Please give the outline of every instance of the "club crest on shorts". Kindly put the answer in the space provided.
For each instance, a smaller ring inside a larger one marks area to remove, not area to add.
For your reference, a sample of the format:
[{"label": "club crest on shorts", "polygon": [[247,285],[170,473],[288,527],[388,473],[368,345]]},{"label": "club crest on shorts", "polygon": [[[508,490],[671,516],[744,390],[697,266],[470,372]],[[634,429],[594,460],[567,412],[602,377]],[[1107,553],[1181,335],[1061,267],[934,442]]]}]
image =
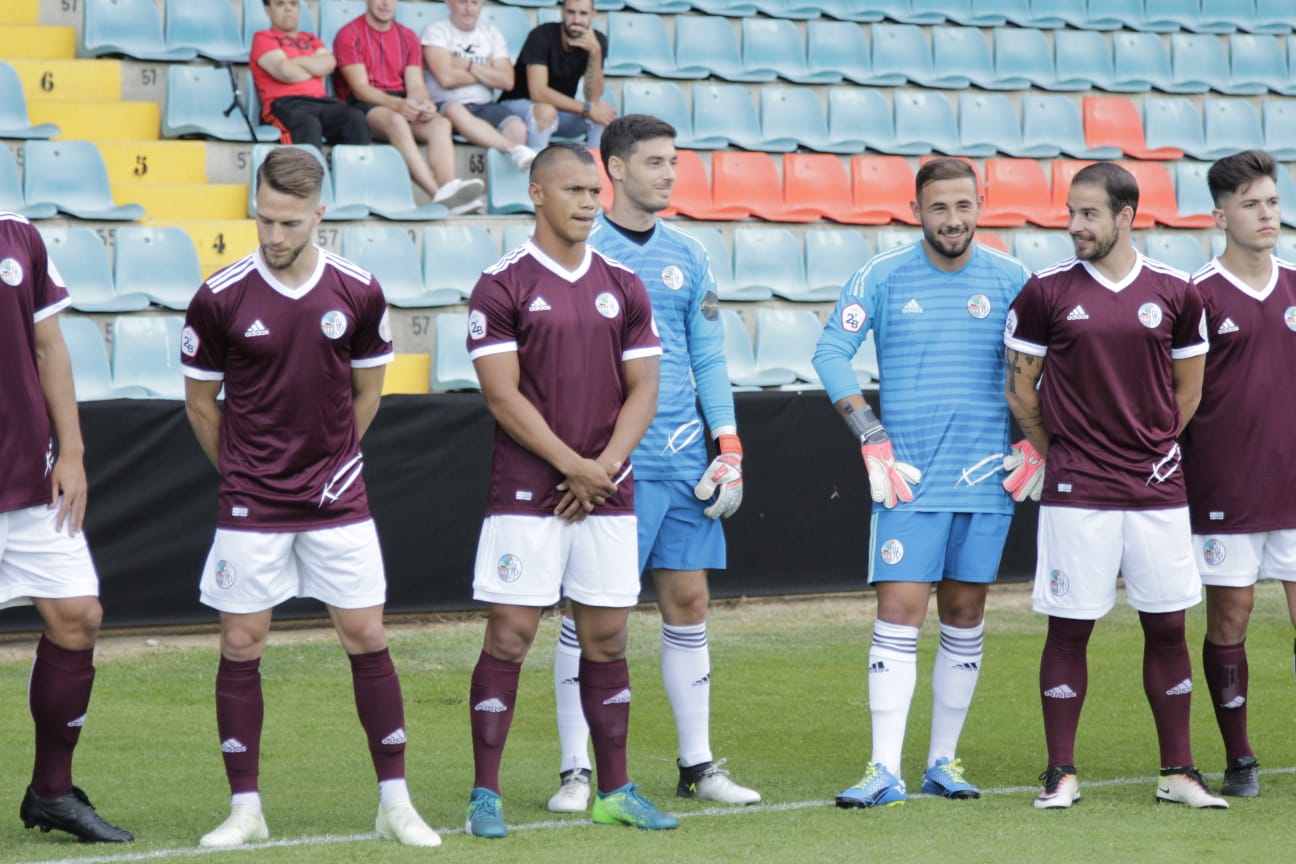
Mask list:
[{"label": "club crest on shorts", "polygon": [[0,279],[10,286],[17,286],[23,279],[23,269],[20,263],[15,259],[10,256],[0,261]]},{"label": "club crest on shorts", "polygon": [[1058,569],[1052,569],[1049,574],[1049,588],[1051,593],[1056,597],[1065,597],[1069,592],[1070,585],[1068,579],[1064,572]]},{"label": "club crest on shorts", "polygon": [[969,298],[967,302],[967,310],[970,315],[977,319],[984,319],[991,313],[991,302],[986,295],[979,293]]},{"label": "club crest on shorts", "polygon": [[501,581],[507,583],[513,583],[517,581],[522,574],[522,563],[519,557],[511,553],[506,553],[500,557],[497,567],[497,574]]},{"label": "club crest on shorts", "polygon": [[616,318],[620,311],[620,304],[616,297],[610,292],[601,292],[595,299],[595,307],[599,314],[606,318],[611,319]]},{"label": "club crest on shorts", "polygon": [[678,266],[674,265],[669,265],[661,272],[661,280],[666,287],[673,291],[679,290],[684,285],[684,277],[682,272]]},{"label": "club crest on shorts", "polygon": [[1212,566],[1218,566],[1224,562],[1227,553],[1225,545],[1219,540],[1215,538],[1211,538],[1206,541],[1203,546],[1203,558],[1206,563]]},{"label": "club crest on shorts", "polygon": [[320,324],[321,329],[325,336],[331,340],[337,340],[346,332],[347,326],[347,321],[343,313],[337,310],[331,310],[322,316]]},{"label": "club crest on shorts", "polygon": [[1288,328],[1293,331],[1296,331],[1296,306],[1291,306],[1286,309],[1284,313],[1284,320]]},{"label": "club crest on shorts", "polygon": [[1138,319],[1142,325],[1148,328],[1154,328],[1160,325],[1163,316],[1161,308],[1155,303],[1150,302],[1140,305],[1138,312]]},{"label": "club crest on shorts", "polygon": [[904,549],[902,544],[899,540],[892,538],[884,542],[881,547],[880,554],[881,559],[885,564],[892,565],[899,563],[902,559],[904,555]]},{"label": "club crest on shorts", "polygon": [[235,567],[228,561],[221,559],[216,562],[216,583],[219,588],[224,589],[229,589],[234,584],[236,577]]}]

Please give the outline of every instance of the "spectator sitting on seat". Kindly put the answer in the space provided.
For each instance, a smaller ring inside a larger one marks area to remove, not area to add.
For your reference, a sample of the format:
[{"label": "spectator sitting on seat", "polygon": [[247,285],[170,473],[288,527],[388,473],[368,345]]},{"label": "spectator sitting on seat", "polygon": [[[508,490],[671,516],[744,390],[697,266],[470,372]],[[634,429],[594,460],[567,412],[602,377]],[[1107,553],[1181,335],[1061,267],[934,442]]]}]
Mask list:
[{"label": "spectator sitting on seat", "polygon": [[[516,64],[514,87],[500,96],[500,102],[526,121],[529,146],[537,150],[547,145],[551,136],[577,137],[585,133],[589,148],[598,149],[604,127],[617,116],[616,109],[602,99],[604,90],[603,64],[607,49],[607,37],[593,29],[593,0],[563,0],[561,22],[542,23],[529,33]],[[577,85],[584,77],[583,102],[576,98]]]},{"label": "spectator sitting on seat", "polygon": [[426,64],[425,81],[432,98],[456,131],[473,143],[508,153],[518,171],[526,171],[537,152],[525,144],[527,130],[524,121],[494,100],[494,89],[511,90],[515,77],[508,46],[502,33],[493,24],[478,21],[484,0],[447,0],[450,17],[429,23],[422,33],[423,57]]},{"label": "spectator sitting on seat", "polygon": [[321,149],[325,139],[331,144],[369,144],[372,139],[363,113],[327,94],[324,78],[336,69],[336,58],[315,34],[299,31],[300,0],[262,0],[272,27],[255,33],[250,54],[251,73],[262,108],[262,119],[282,130],[281,142],[285,144],[309,144]]},{"label": "spectator sitting on seat", "polygon": [[[480,179],[455,179],[451,122],[438,114],[424,84],[418,36],[409,28],[395,21],[398,0],[366,0],[366,12],[341,28],[333,41],[338,67],[335,82],[339,95],[364,112],[374,137],[390,143],[401,153],[415,183],[429,195],[434,203],[444,204],[453,215],[477,211],[484,205],[480,198],[484,185]],[[428,142],[427,162],[419,154],[418,141]]]}]

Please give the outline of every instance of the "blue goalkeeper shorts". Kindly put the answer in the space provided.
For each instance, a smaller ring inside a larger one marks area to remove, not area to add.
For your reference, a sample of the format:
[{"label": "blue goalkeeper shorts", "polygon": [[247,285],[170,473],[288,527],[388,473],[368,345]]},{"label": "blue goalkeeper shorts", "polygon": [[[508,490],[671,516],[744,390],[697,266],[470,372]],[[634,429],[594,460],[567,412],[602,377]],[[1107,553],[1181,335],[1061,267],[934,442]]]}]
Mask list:
[{"label": "blue goalkeeper shorts", "polygon": [[1008,514],[933,512],[905,510],[886,510],[876,504],[871,520],[869,574],[869,584],[885,581],[936,582],[947,579],[973,583],[991,583],[995,580],[1012,517]]},{"label": "blue goalkeeper shorts", "polygon": [[726,565],[726,543],[720,520],[707,517],[703,512],[710,502],[700,501],[694,496],[692,483],[680,480],[636,480],[634,488],[635,510],[637,516],[640,572],[645,569],[700,570],[724,569]]}]

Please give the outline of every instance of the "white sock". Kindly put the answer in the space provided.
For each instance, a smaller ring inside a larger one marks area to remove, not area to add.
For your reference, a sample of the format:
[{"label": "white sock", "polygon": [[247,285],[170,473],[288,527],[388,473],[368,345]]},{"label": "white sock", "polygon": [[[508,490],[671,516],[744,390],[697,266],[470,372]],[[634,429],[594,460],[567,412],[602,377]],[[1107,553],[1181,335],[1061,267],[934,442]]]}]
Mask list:
[{"label": "white sock", "polygon": [[239,793],[231,795],[231,809],[237,807],[250,809],[258,813],[262,811],[262,804],[259,792],[249,792]]},{"label": "white sock", "polygon": [[405,778],[397,778],[379,782],[380,804],[384,806],[406,803],[412,803]]},{"label": "white sock", "polygon": [[955,759],[958,741],[976,688],[983,655],[983,622],[971,628],[957,628],[941,623],[940,628],[940,639],[932,674],[933,702],[930,745],[927,764],[930,768],[938,758]]},{"label": "white sock", "polygon": [[557,722],[561,751],[560,773],[576,769],[592,770],[588,751],[588,739],[589,733],[580,698],[579,673],[581,648],[576,633],[574,620],[563,615],[554,664],[554,682]]},{"label": "white sock", "polygon": [[680,765],[687,767],[713,761],[709,737],[710,664],[705,622],[684,626],[662,625],[662,675],[664,687],[671,705],[677,729]]},{"label": "white sock", "polygon": [[871,715],[872,743],[871,762],[881,764],[897,778],[901,777],[900,763],[908,713],[915,689],[918,628],[876,620],[869,655],[868,701]]}]

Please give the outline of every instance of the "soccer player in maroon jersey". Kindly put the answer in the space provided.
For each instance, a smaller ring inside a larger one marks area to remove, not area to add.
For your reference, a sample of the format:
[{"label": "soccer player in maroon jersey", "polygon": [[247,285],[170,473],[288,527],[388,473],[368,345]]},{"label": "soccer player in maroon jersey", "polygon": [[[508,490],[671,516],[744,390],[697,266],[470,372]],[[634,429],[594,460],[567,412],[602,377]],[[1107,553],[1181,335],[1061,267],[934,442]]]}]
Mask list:
[{"label": "soccer player in maroon jersey", "polygon": [[[199,840],[202,846],[235,846],[269,837],[258,792],[259,746],[264,715],[259,668],[275,606],[293,596],[311,596],[325,603],[350,662],[357,708],[377,775],[380,801],[375,829],[379,836],[415,846],[439,846],[440,840],[412,807],[405,781],[405,733],[401,685],[389,654],[383,621],[386,583],[377,535],[368,511],[359,442],[378,410],[384,367],[393,357],[387,309],[378,281],[357,266],[314,245],[311,239],[325,209],[319,204],[323,171],[315,157],[297,148],[273,149],[257,172],[258,250],[207,279],[189,305],[181,346],[188,417],[201,447],[220,472],[217,530],[200,582],[201,601],[221,612],[220,661],[216,681],[217,729],[232,796],[230,817]],[[224,411],[216,400],[224,385]]]},{"label": "soccer player in maroon jersey", "polygon": [[483,648],[472,677],[470,705],[475,771],[466,829],[472,837],[506,837],[498,771],[513,713],[521,665],[535,637],[542,611],[565,595],[571,602],[582,651],[579,670],[581,703],[591,732],[599,791],[592,810],[595,823],[632,825],[644,829],[673,829],[679,823],[642,797],[626,773],[626,747],[631,691],[625,656],[628,616],[640,593],[631,455],[657,411],[659,343],[647,289],[636,274],[586,244],[599,208],[600,179],[592,155],[577,144],[546,147],[531,164],[529,192],[537,213],[534,236],[484,272],[471,293],[467,345],[496,425],[487,507],[476,558],[473,598],[490,604]]},{"label": "soccer player in maroon jersey", "polygon": [[1288,441],[1296,422],[1296,401],[1275,394],[1273,376],[1296,368],[1296,266],[1273,256],[1281,221],[1276,180],[1278,168],[1272,154],[1250,149],[1223,158],[1210,167],[1207,178],[1215,205],[1214,216],[1226,239],[1225,250],[1192,277],[1204,300],[1210,351],[1207,355],[1202,405],[1183,435],[1183,458],[1196,562],[1206,589],[1206,631],[1202,652],[1203,668],[1227,756],[1222,794],[1243,797],[1259,795],[1257,761],[1247,736],[1248,667],[1245,640],[1258,578],[1281,580],[1292,621],[1296,622],[1296,457]]},{"label": "soccer player in maroon jersey", "polygon": [[67,831],[85,842],[128,842],[134,835],[101,819],[82,790],[72,784],[72,760],[89,703],[95,672],[92,656],[103,612],[98,599],[98,579],[82,530],[87,494],[84,453],[69,355],[58,322],[58,313],[72,302],[37,230],[22,216],[0,212],[0,367],[5,370],[5,384],[0,390],[0,566],[0,607],[34,604],[44,623],[28,685],[28,703],[35,727],[35,758],[31,781],[19,809],[25,828]]},{"label": "soccer player in maroon jersey", "polygon": [[1226,808],[1228,802],[1211,794],[1193,763],[1189,735],[1192,673],[1184,632],[1186,609],[1200,601],[1201,585],[1192,554],[1187,502],[1177,438],[1199,404],[1207,343],[1201,298],[1184,273],[1142,256],[1131,244],[1130,233],[1140,194],[1132,174],[1111,163],[1094,163],[1076,174],[1068,193],[1069,231],[1077,255],[1033,275],[1010,308],[1005,328],[1007,352],[1006,398],[1019,424],[1045,462],[1033,607],[1050,617],[1039,673],[1048,759],[1037,809],[1067,808],[1079,797],[1074,755],[1075,736],[1087,686],[1086,647],[1095,622],[1115,605],[1117,572],[1124,576],[1127,600],[1138,612],[1144,635],[1143,680],[1159,739],[1161,763],[1155,798],[1196,807]]}]

